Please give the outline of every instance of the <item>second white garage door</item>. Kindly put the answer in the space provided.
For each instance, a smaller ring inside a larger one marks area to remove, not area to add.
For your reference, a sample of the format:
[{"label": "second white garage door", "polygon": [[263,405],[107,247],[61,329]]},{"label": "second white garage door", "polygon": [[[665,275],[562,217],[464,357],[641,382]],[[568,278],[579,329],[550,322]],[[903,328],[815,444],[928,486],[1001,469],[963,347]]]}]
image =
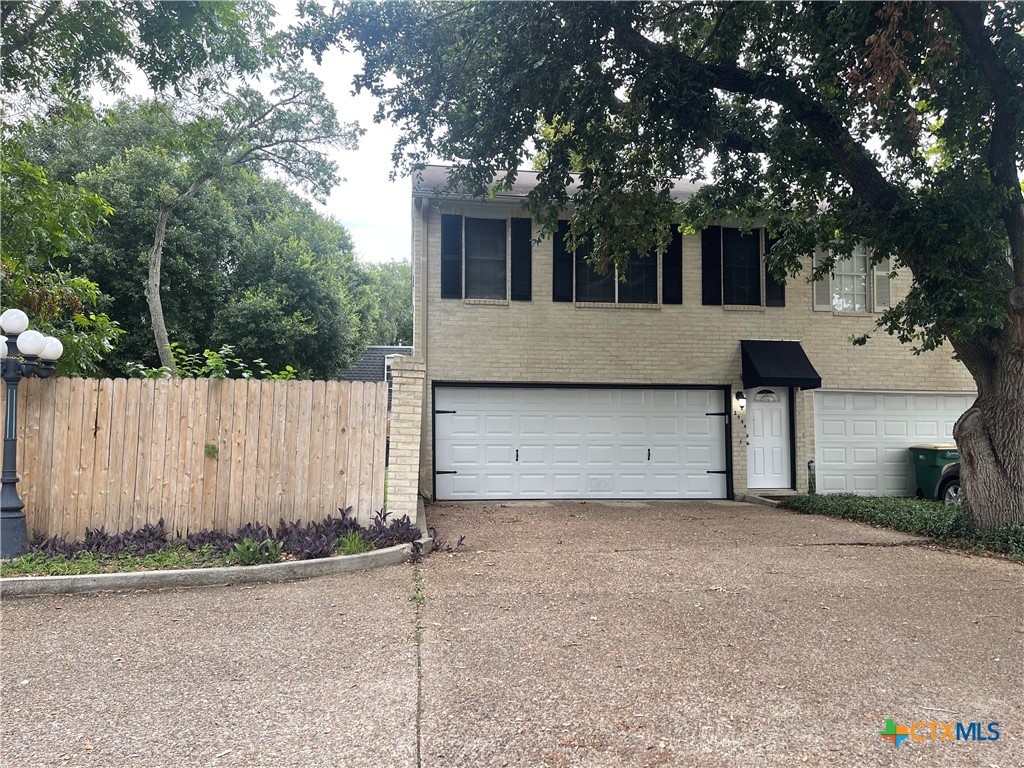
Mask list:
[{"label": "second white garage door", "polygon": [[720,389],[616,389],[591,388],[438,386],[434,393],[435,495],[437,499],[600,498],[726,498],[727,490],[724,392]]},{"label": "second white garage door", "polygon": [[952,442],[952,430],[956,421],[973,403],[976,395],[955,393],[921,393],[834,391],[818,390],[814,395],[817,491],[821,493],[845,492],[867,495],[913,496],[915,491],[914,474],[909,447],[920,444]]}]

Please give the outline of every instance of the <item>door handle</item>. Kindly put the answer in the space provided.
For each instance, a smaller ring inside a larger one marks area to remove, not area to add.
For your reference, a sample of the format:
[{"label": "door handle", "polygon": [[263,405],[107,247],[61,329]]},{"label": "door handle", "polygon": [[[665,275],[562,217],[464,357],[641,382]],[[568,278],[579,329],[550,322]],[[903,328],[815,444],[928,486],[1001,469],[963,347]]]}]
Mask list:
[{"label": "door handle", "polygon": [[519,460],[519,451],[520,450],[516,449],[515,454],[515,461],[518,462]]},{"label": "door handle", "polygon": [[650,461],[651,457],[651,451],[649,447],[647,450],[647,460]]}]

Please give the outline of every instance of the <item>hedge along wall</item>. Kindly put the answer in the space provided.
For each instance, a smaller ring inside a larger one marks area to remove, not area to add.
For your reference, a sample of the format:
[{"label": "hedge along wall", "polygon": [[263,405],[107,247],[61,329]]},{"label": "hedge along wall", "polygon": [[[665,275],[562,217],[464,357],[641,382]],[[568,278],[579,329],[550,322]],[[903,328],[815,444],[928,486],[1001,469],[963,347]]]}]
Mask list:
[{"label": "hedge along wall", "polygon": [[87,527],[115,532],[164,518],[169,530],[183,532],[209,528],[233,529],[248,522],[319,519],[349,505],[364,525],[384,506],[384,492],[387,386],[385,382],[222,380],[197,379],[131,380],[59,379],[25,379],[19,388],[18,473],[30,531],[81,536]]}]

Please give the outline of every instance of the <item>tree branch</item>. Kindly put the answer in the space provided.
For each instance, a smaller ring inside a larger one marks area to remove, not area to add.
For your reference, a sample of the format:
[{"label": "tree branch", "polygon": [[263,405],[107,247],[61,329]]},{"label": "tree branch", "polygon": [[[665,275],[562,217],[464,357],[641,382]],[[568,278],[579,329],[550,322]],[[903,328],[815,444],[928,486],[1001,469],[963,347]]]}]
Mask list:
[{"label": "tree branch", "polygon": [[988,150],[988,164],[993,184],[1007,195],[1007,201],[1001,211],[1010,243],[1015,286],[1020,294],[1024,294],[1024,199],[1015,163],[1017,142],[1024,96],[1020,84],[1003,64],[988,34],[985,24],[986,6],[971,3],[944,2],[939,3],[951,13],[960,31],[962,41],[975,60],[991,91],[993,103],[993,118]]}]

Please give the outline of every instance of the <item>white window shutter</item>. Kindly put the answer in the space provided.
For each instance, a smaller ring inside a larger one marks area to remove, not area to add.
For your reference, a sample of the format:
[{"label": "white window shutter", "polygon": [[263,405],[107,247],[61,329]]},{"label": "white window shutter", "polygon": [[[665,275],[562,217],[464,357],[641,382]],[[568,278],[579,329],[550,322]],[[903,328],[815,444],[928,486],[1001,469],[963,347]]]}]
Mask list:
[{"label": "white window shutter", "polygon": [[[813,283],[813,309],[817,311],[832,311],[831,280],[828,274],[822,280],[818,280]],[[812,270],[817,267],[818,258],[816,254],[812,257]]]},{"label": "white window shutter", "polygon": [[880,312],[891,307],[891,282],[889,276],[891,270],[890,261],[887,257],[873,267],[873,307],[876,312]]}]

